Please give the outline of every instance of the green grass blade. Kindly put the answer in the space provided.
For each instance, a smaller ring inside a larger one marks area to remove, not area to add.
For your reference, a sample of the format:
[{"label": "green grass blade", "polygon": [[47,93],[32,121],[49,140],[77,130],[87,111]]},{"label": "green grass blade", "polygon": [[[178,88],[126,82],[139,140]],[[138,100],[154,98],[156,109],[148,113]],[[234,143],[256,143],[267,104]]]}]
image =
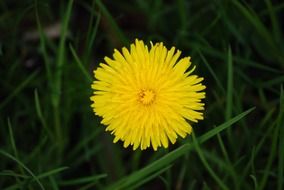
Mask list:
[{"label": "green grass blade", "polygon": [[233,64],[231,48],[229,46],[228,53],[228,62],[227,79],[227,88],[226,93],[227,91],[226,100],[226,105],[225,120],[229,120],[230,119],[232,115],[233,99]]},{"label": "green grass blade", "polygon": [[[238,64],[244,65],[260,70],[269,72],[276,73],[280,74],[282,72],[272,67],[266,66],[268,65],[261,64],[255,61],[251,60],[235,55],[234,58],[234,62]],[[224,52],[219,51],[208,46],[206,46],[198,44],[193,44],[193,45],[196,49],[200,49],[203,52],[210,55],[214,56],[214,57],[222,59],[223,61],[227,61],[228,57],[228,55],[223,53]]]},{"label": "green grass blade", "polygon": [[[69,168],[70,167],[59,167],[61,168],[57,168],[41,174],[36,177],[39,179],[49,177],[53,175],[63,171]],[[14,173],[13,171],[2,171],[4,172],[0,172],[0,176],[10,176],[23,178],[26,179],[31,177],[26,175]]]},{"label": "green grass blade", "polygon": [[79,68],[80,69],[87,80],[88,82],[92,82],[92,78],[88,72],[83,65],[77,54],[74,49],[72,45],[70,44],[69,43],[69,47],[73,56],[74,57],[77,64]]},{"label": "green grass blade", "polygon": [[[226,93],[227,91],[226,98],[226,107],[225,116],[225,120],[229,120],[231,118],[233,110],[232,111],[233,105],[233,64],[231,48],[229,46],[228,50],[228,54],[227,69],[227,86]],[[232,132],[230,127],[227,131],[228,139],[232,146],[234,144],[232,141]]]},{"label": "green grass blade", "polygon": [[272,30],[274,37],[275,40],[277,41],[281,41],[281,31],[279,25],[279,23],[277,21],[275,10],[272,5],[271,0],[265,0],[265,2],[267,6],[271,22],[272,26]]},{"label": "green grass blade", "polygon": [[279,111],[280,115],[278,119],[279,134],[279,138],[278,153],[278,173],[277,188],[278,190],[282,190],[284,185],[284,164],[284,127],[284,99],[283,86],[281,86],[280,97],[280,109]]},{"label": "green grass blade", "polygon": [[12,185],[8,187],[7,187],[3,190],[17,190],[22,189],[24,188],[20,185],[22,184],[16,184]]},{"label": "green grass blade", "polygon": [[[253,150],[252,153],[250,161],[247,163],[242,172],[242,175],[239,181],[240,184],[244,184],[245,179],[249,174],[251,167],[255,175],[254,164],[254,157],[258,156],[258,155],[261,151],[266,142],[266,140],[273,131],[275,124],[276,126],[276,121],[271,124],[268,123],[267,126],[268,126],[266,130],[265,129],[264,134],[259,141]],[[262,120],[266,120],[267,117],[269,122],[272,116],[273,111],[271,111],[271,112],[267,114],[267,116]],[[267,123],[265,121],[263,125]],[[261,126],[260,127],[261,129]]]},{"label": "green grass blade", "polygon": [[55,178],[53,176],[49,176],[49,180],[53,190],[59,190],[59,188]]},{"label": "green grass blade", "polygon": [[232,176],[236,175],[232,169],[232,167],[235,165],[233,164],[225,162],[222,158],[220,158],[215,152],[211,152],[211,150],[208,150],[204,148],[200,148],[204,157],[209,161],[212,163],[210,164],[218,167],[216,168],[220,168],[225,175],[223,178],[224,180],[226,177],[227,176]]},{"label": "green grass blade", "polygon": [[230,163],[230,161],[227,150],[226,149],[224,143],[220,134],[218,132],[217,136],[218,142],[221,149],[221,151],[227,163]]},{"label": "green grass blade", "polygon": [[252,8],[251,7],[242,5],[239,1],[232,1],[233,3],[256,30],[258,33],[268,45],[268,48],[266,48],[275,58],[282,62],[283,62],[283,57],[279,49],[276,45],[274,40],[270,32],[265,26],[262,21]]},{"label": "green grass blade", "polygon": [[[273,138],[271,140],[272,142],[270,148],[270,153],[265,167],[264,172],[258,187],[257,189],[259,190],[263,190],[266,187],[269,174],[273,165],[274,160],[276,156],[277,151],[277,147],[278,139],[282,136],[280,136],[283,129],[283,123],[284,125],[283,118],[284,118],[283,107],[284,100],[283,97],[283,87],[281,87],[280,93],[280,97],[279,104],[280,102],[279,112],[278,116],[276,122],[275,120],[276,125],[274,129],[274,132],[271,138]],[[278,166],[278,170],[279,168],[278,174],[279,180],[277,183],[277,188],[281,187],[283,184],[283,161],[279,160]],[[283,149],[283,147],[278,147],[280,148],[279,153],[284,153]],[[284,156],[282,155],[278,155],[280,156],[278,157],[283,159]],[[278,146],[281,144],[281,139],[278,141],[280,142]],[[282,168],[279,167],[280,166],[282,166]]]},{"label": "green grass blade", "polygon": [[92,47],[94,43],[95,38],[97,33],[98,28],[101,18],[101,14],[98,14],[95,25],[91,33],[90,39],[88,43],[87,50],[87,56],[89,57],[91,53]]},{"label": "green grass blade", "polygon": [[36,16],[37,28],[39,33],[40,41],[40,49],[43,56],[44,61],[45,65],[45,67],[47,74],[47,78],[50,85],[52,82],[52,78],[51,71],[49,66],[50,60],[49,62],[49,58],[46,47],[46,40],[44,32],[41,24],[39,15],[38,10],[38,2],[39,1],[35,0],[35,12]]},{"label": "green grass blade", "polygon": [[203,154],[201,149],[200,148],[195,136],[194,132],[192,133],[193,143],[194,147],[198,154],[200,159],[204,166],[207,170],[211,176],[217,183],[221,189],[225,190],[229,190],[229,189],[226,185],[217,175],[210,166]]},{"label": "green grass blade", "polygon": [[221,136],[218,132],[217,136],[218,142],[221,149],[221,151],[230,170],[232,171],[231,176],[232,177],[234,181],[235,189],[240,189],[239,185],[239,181],[238,181],[235,169],[232,165],[232,163],[228,155],[228,153],[225,146]]},{"label": "green grass blade", "polygon": [[1,109],[7,105],[12,99],[20,93],[20,91],[24,89],[37,75],[39,71],[38,70],[34,72],[30,75],[18,86],[17,86],[13,92],[11,92],[9,96],[1,102],[0,106],[0,110]]},{"label": "green grass blade", "polygon": [[186,28],[187,22],[188,24],[187,17],[188,19],[187,12],[188,14],[186,7],[185,1],[183,0],[178,0],[177,3],[178,10],[179,16],[181,27],[181,29],[185,30]]},{"label": "green grass blade", "polygon": [[[124,189],[130,186],[131,185],[136,183],[160,169],[165,167],[169,165],[174,161],[180,157],[187,153],[193,148],[192,144],[184,144],[184,145],[171,152],[167,154],[163,157],[157,160],[145,167],[135,172],[124,178],[123,178],[107,188],[105,188],[110,190],[114,189]],[[230,120],[220,125],[201,136],[196,140],[201,144],[205,142],[211,138],[225,129],[229,127],[233,124],[238,121],[251,112],[254,108],[252,108],[236,116]]]},{"label": "green grass blade", "polygon": [[95,24],[95,25],[92,31],[91,32],[90,38],[89,39],[87,48],[88,54],[89,57],[90,53],[90,52],[94,43],[95,38],[97,33],[98,28],[101,18],[101,14],[98,14]]},{"label": "green grass blade", "polygon": [[[12,128],[11,122],[9,118],[8,119],[8,127],[9,131],[10,141],[14,155],[16,159],[19,159],[18,154],[18,153],[14,137],[14,134]],[[19,172],[20,170],[21,174],[24,174],[24,172],[23,168],[19,165],[18,164]],[[20,182],[17,176],[15,176],[16,178],[17,183],[19,183]]]},{"label": "green grass blade", "polygon": [[[245,38],[240,31],[240,29],[238,25],[236,25],[234,21],[230,20],[230,13],[229,15],[226,11],[222,11],[226,9],[225,7],[221,6],[220,5],[220,9],[222,13],[221,12],[222,16],[221,17],[225,25],[226,24],[228,28],[228,29],[235,37],[241,44],[245,44]],[[217,13],[217,15],[219,11],[218,9]]]},{"label": "green grass blade", "polygon": [[254,185],[254,189],[257,189],[258,185],[258,183],[257,179],[254,175],[250,174],[252,175],[249,175],[252,180]]},{"label": "green grass blade", "polygon": [[185,154],[183,162],[183,166],[182,166],[177,179],[176,184],[176,189],[182,189],[182,185],[185,180],[185,176],[188,168],[187,166],[188,162],[188,154]]},{"label": "green grass blade", "polygon": [[103,145],[101,144],[99,144],[93,147],[91,148],[93,149],[87,149],[85,154],[81,154],[77,157],[75,161],[73,161],[73,165],[76,166],[80,165],[81,164],[85,161],[87,161],[85,160],[89,161],[88,158],[89,157],[96,156],[94,155],[98,154],[99,151],[101,151]]},{"label": "green grass blade", "polygon": [[93,28],[93,22],[95,14],[94,12],[95,8],[94,6],[95,4],[95,0],[93,0],[91,10],[90,9],[91,14],[91,18],[88,29],[87,35],[86,56],[88,59],[90,56],[91,52],[94,42],[98,29],[99,24],[101,20],[101,14],[99,13],[98,12],[97,17],[95,22],[95,26]]},{"label": "green grass blade", "polygon": [[279,131],[278,127],[275,127],[274,132],[272,138],[272,143],[271,145],[269,157],[268,156],[267,162],[265,167],[264,172],[261,179],[258,187],[257,190],[262,190],[266,187],[269,174],[271,171],[272,164],[276,155],[277,150],[277,146],[278,136]]},{"label": "green grass blade", "polygon": [[0,172],[0,176],[11,176],[17,178],[24,178],[25,179],[31,177],[26,175],[16,173],[13,171],[8,170],[4,170]]},{"label": "green grass blade", "polygon": [[91,35],[89,40],[87,48],[88,56],[89,56],[93,45],[95,40],[96,36],[99,26],[101,18],[101,16],[99,13],[96,20],[96,23],[92,31],[91,30]]},{"label": "green grass blade", "polygon": [[197,51],[202,60],[205,64],[210,73],[216,82],[217,85],[224,94],[225,94],[225,90],[221,82],[212,68],[202,53],[198,48]]},{"label": "green grass blade", "polygon": [[8,117],[8,127],[9,131],[10,141],[12,147],[13,153],[14,151],[14,155],[18,160],[18,151],[17,150],[15,141],[12,128],[10,119]]},{"label": "green grass blade", "polygon": [[101,1],[102,0],[96,0],[96,2],[102,12],[102,13],[106,18],[115,34],[117,35],[116,38],[124,45],[130,44],[128,40],[121,29],[120,28],[115,21],[105,6]]},{"label": "green grass blade", "polygon": [[107,176],[107,174],[102,174],[98,175],[90,176],[79,178],[73,179],[62,181],[61,180],[60,185],[65,186],[76,185],[80,184],[89,183],[96,181],[100,179],[108,177]]},{"label": "green grass blade", "polygon": [[275,13],[278,13],[282,11],[283,11],[284,7],[284,3],[281,3],[277,5],[274,4],[272,8],[271,6],[271,10],[266,9],[262,11],[261,11],[259,15],[261,16],[265,16],[271,13],[269,12],[272,11]]},{"label": "green grass blade", "polygon": [[54,139],[52,133],[48,127],[45,119],[42,113],[42,111],[39,98],[38,93],[36,88],[34,92],[35,105],[37,114],[43,127],[47,133],[47,134],[50,138],[52,140]]},{"label": "green grass blade", "polygon": [[53,108],[54,128],[56,136],[56,141],[58,146],[57,153],[57,157],[60,158],[56,161],[60,162],[64,146],[64,137],[62,133],[62,125],[60,113],[60,101],[61,97],[62,81],[62,74],[63,66],[66,61],[66,49],[65,44],[67,36],[68,25],[71,17],[71,15],[73,4],[73,0],[69,0],[67,5],[66,12],[63,17],[62,26],[60,33],[60,37],[59,46],[57,50],[57,55],[56,66],[54,76],[53,85],[51,86],[52,90],[51,99]]},{"label": "green grass blade", "polygon": [[72,158],[74,157],[82,150],[87,146],[89,142],[93,141],[93,139],[94,139],[98,136],[101,131],[99,130],[95,130],[89,134],[88,135],[86,138],[85,136],[83,140],[82,140],[74,146],[72,150],[68,154],[67,158]]},{"label": "green grass blade", "polygon": [[61,168],[57,168],[43,173],[38,175],[37,178],[39,179],[49,177],[55,174],[59,173],[68,169],[70,168],[68,167],[59,167]]},{"label": "green grass blade", "polygon": [[265,81],[264,82],[260,84],[260,86],[266,88],[264,87],[268,88],[266,87],[271,87],[272,85],[281,84],[284,82],[284,76],[280,76],[278,77],[274,77],[273,79]]},{"label": "green grass blade", "polygon": [[172,166],[173,165],[170,165],[156,172],[155,173],[148,176],[144,179],[143,179],[137,183],[136,182],[133,186],[129,187],[129,190],[134,189],[135,189],[148,182],[155,178],[161,174],[169,170]]},{"label": "green grass blade", "polygon": [[253,10],[248,7],[247,7],[243,5],[239,2],[237,1],[233,1],[233,5],[234,3],[235,5],[245,17],[256,29],[257,32],[272,46],[274,46],[273,40],[272,40],[270,35],[269,33],[259,18]]},{"label": "green grass blade", "polygon": [[250,110],[245,111],[242,113],[234,117],[228,121],[222,124],[217,127],[216,127],[203,135],[199,137],[198,136],[198,141],[201,143],[203,143],[214,136],[230,126],[235,123],[248,114],[255,109],[254,107],[252,108],[248,109]]},{"label": "green grass blade", "polygon": [[[23,158],[23,162],[30,163],[28,162],[32,162],[33,159],[36,158],[37,155],[41,155],[42,154],[42,150],[44,147],[48,142],[48,137],[46,136],[42,137],[41,139],[33,149],[33,151],[31,152]],[[55,148],[55,145],[53,144],[49,146],[50,150],[49,151]]]},{"label": "green grass blade", "polygon": [[9,158],[14,161],[30,174],[32,177],[38,184],[40,188],[40,189],[44,190],[45,189],[44,187],[36,175],[26,166],[21,161],[10,154],[2,150],[0,150],[0,154],[2,154],[4,156]]},{"label": "green grass blade", "polygon": [[53,90],[54,90],[52,98],[53,104],[56,108],[58,106],[60,101],[60,97],[62,74],[62,68],[65,62],[65,54],[66,52],[65,43],[67,35],[68,25],[70,20],[73,3],[73,0],[69,0],[67,7],[66,12],[63,19],[63,24],[61,30],[61,35],[58,49],[57,62],[55,74],[54,79],[54,83]]}]

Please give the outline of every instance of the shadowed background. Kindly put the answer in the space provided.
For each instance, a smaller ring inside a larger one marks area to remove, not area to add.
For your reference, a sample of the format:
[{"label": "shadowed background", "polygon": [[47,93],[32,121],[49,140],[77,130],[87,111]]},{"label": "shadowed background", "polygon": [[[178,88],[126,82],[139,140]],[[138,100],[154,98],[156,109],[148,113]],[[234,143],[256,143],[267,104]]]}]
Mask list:
[{"label": "shadowed background", "polygon": [[[284,151],[283,85],[284,79],[284,44],[283,35],[284,3],[280,1],[264,0],[237,1],[215,0],[186,1],[154,0],[115,1],[105,0],[71,0],[67,1],[1,0],[0,5],[0,168],[0,189],[8,189],[169,189],[240,189],[244,190],[283,189]],[[121,143],[112,144],[113,136],[103,131],[105,127],[100,125],[101,118],[95,116],[90,106],[91,84],[93,79],[92,70],[96,68],[106,55],[111,57],[114,48],[120,50],[124,46],[129,47],[136,37],[146,42],[164,42],[167,48],[174,46],[182,51],[182,56],[192,56],[191,60],[197,67],[194,73],[205,78],[204,83],[207,87],[205,100],[206,106],[204,120],[193,125],[196,138],[205,134],[206,140],[195,141],[190,135],[166,149],[139,151],[132,152],[131,147],[124,149]],[[252,107],[256,107],[249,115],[238,115]],[[236,115],[235,124],[227,123]],[[222,127],[226,128],[223,132],[219,131]],[[174,150],[174,154],[169,153]]]}]

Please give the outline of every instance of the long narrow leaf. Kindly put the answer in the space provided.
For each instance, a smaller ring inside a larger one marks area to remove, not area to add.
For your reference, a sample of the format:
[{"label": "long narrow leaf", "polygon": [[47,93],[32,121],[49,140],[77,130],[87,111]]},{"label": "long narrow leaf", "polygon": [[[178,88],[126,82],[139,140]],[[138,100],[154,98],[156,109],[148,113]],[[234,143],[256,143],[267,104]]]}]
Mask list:
[{"label": "long narrow leaf", "polygon": [[0,150],[0,154],[2,154],[4,156],[9,158],[14,161],[18,164],[31,175],[33,179],[37,182],[41,189],[43,190],[45,189],[44,187],[38,178],[26,165],[16,158],[10,154],[2,150]]},{"label": "long narrow leaf", "polygon": [[[167,166],[180,157],[187,153],[193,148],[193,144],[184,144],[184,145],[169,153],[163,157],[143,168],[131,174],[127,177],[120,180],[116,182],[112,185],[105,189],[111,190],[116,189],[125,189],[131,185],[136,183],[155,172]],[[211,130],[197,139],[198,143],[202,144],[214,136],[238,121],[251,112],[254,108],[252,108],[236,116],[230,120],[226,122]]]}]

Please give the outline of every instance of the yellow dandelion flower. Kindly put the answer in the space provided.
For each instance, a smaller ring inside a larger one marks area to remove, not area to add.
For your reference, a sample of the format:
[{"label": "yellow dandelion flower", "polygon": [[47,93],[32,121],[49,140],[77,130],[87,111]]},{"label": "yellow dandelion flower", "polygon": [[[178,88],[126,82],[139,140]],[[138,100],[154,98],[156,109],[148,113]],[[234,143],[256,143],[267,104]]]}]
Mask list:
[{"label": "yellow dandelion flower", "polygon": [[106,126],[106,131],[110,131],[115,136],[114,143],[120,140],[124,142],[124,147],[132,145],[134,150],[139,147],[143,150],[151,146],[156,150],[161,146],[167,148],[170,142],[174,144],[178,136],[185,137],[192,132],[192,128],[190,122],[197,122],[203,118],[204,103],[200,102],[205,96],[205,86],[201,84],[202,78],[195,75],[191,75],[195,68],[188,71],[191,64],[190,57],[179,59],[181,52],[173,47],[169,50],[161,43],[151,44],[150,48],[141,41],[136,39],[135,43],[131,44],[130,51],[124,47],[121,52],[114,50],[113,58],[105,57],[104,59],[105,63],[100,63],[99,67],[93,72],[96,79],[92,84],[93,96],[91,97],[92,105],[95,114],[102,117],[101,123]]}]

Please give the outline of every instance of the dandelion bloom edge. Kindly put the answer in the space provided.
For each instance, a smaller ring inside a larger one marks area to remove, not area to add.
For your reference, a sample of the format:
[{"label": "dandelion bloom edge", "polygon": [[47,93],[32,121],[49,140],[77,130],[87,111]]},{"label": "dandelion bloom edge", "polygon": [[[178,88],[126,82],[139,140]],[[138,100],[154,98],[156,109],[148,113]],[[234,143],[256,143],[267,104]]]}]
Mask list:
[{"label": "dandelion bloom edge", "polygon": [[178,136],[185,138],[192,130],[192,125],[187,121],[196,122],[203,119],[204,104],[201,100],[205,98],[205,85],[202,84],[203,78],[192,74],[196,67],[189,69],[191,65],[190,57],[179,58],[182,52],[174,47],[168,50],[161,42],[154,44],[151,41],[151,47],[146,46],[143,41],[135,39],[135,43],[130,45],[130,50],[124,47],[120,51],[114,50],[113,58],[105,57],[104,63],[100,63],[98,68],[94,72],[95,80],[92,85],[93,94],[90,98],[92,102],[91,106],[96,115],[102,117],[101,123],[106,126],[106,130],[115,136],[114,141],[115,143],[120,140],[124,142],[123,146],[127,147],[132,144],[134,150],[139,147],[143,150],[151,146],[155,150],[162,146],[167,148],[170,143],[174,144]]}]

